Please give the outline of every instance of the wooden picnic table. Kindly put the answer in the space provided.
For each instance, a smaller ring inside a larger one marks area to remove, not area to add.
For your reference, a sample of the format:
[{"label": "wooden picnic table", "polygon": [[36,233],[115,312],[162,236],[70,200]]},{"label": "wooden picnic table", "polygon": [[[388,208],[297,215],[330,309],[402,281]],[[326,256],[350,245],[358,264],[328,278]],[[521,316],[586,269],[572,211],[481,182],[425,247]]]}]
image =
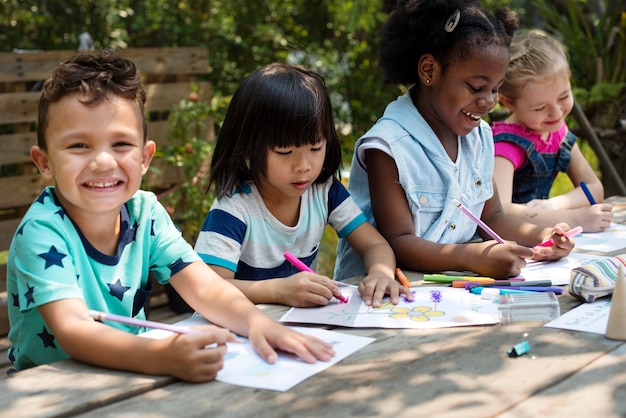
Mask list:
[{"label": "wooden picnic table", "polygon": [[[93,417],[122,416],[299,417],[354,416],[408,417],[423,416],[485,417],[586,416],[618,417],[626,415],[626,343],[605,338],[602,334],[579,332],[543,327],[544,322],[532,321],[496,325],[430,329],[365,329],[324,327],[355,335],[373,337],[375,341],[333,366],[299,384],[286,393],[231,385],[215,381],[203,384],[190,384],[168,377],[143,375],[104,369],[69,360],[29,369],[0,379],[0,417],[85,416]],[[613,198],[617,222],[626,224],[626,198]],[[522,341],[528,341],[532,349],[528,354],[515,358],[509,357],[507,351]],[[559,298],[562,314],[579,305],[578,301],[565,292]],[[289,308],[275,305],[260,306],[277,320]],[[419,281],[420,273],[406,272],[411,281]],[[607,253],[611,255],[626,252],[626,241],[623,250]]]}]

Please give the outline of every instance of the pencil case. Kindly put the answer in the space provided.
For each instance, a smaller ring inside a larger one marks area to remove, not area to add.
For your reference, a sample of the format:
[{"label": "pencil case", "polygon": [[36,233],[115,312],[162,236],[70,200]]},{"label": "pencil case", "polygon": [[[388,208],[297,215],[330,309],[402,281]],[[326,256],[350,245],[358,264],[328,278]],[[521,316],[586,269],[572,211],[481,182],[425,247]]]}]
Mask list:
[{"label": "pencil case", "polygon": [[626,266],[626,254],[622,254],[617,256],[591,262],[572,269],[570,277],[569,293],[574,296],[586,302],[592,303],[597,299],[612,294],[617,276],[620,267]]}]

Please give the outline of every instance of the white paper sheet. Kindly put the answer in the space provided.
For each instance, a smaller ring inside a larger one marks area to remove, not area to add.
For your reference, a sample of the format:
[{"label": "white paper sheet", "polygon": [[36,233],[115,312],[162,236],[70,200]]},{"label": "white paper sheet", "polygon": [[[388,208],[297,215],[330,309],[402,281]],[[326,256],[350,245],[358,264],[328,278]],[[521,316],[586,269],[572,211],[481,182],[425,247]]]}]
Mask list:
[{"label": "white paper sheet", "polygon": [[[317,328],[289,327],[302,333],[312,335],[332,344],[336,355],[328,362],[319,361],[313,364],[306,363],[295,356],[281,351],[276,364],[268,364],[255,352],[252,346],[246,338],[239,337],[240,343],[227,343],[228,351],[224,358],[224,368],[219,371],[216,381],[237,385],[277,391],[287,391],[296,385],[314,375],[328,368],[374,341],[374,338],[351,335]],[[207,320],[195,313],[191,318],[179,322],[175,325],[188,326],[198,326],[210,324]],[[158,330],[152,330],[140,335],[149,338],[164,338],[172,334],[168,331]]]},{"label": "white paper sheet", "polygon": [[587,250],[603,252],[609,252],[621,249],[626,247],[626,225],[613,223],[610,228],[602,232],[588,233],[579,234],[574,238],[575,240],[576,248]]},{"label": "white paper sheet", "polygon": [[356,287],[350,285],[340,284],[340,291],[349,298],[349,303],[340,303],[336,300],[332,300],[328,305],[322,307],[306,308],[291,308],[280,320],[280,322],[326,324],[348,327],[405,328],[439,328],[491,324],[500,323],[497,307],[491,300],[483,299],[478,295],[472,294],[464,289],[445,287],[416,287],[411,289],[415,296],[414,302],[407,302],[403,297],[398,305],[392,305],[386,297],[380,308],[369,307],[365,305]]},{"label": "white paper sheet", "polygon": [[562,315],[558,318],[544,325],[546,327],[556,328],[570,330],[604,334],[606,330],[610,308],[610,299],[602,299],[591,303],[584,303],[568,312]]},{"label": "white paper sheet", "polygon": [[[526,266],[522,270],[520,276],[524,277],[527,281],[546,280],[551,280],[552,284],[557,286],[569,284],[572,269],[586,263],[605,258],[607,258],[602,256],[571,252],[568,256],[556,261],[528,261]],[[522,281],[519,285],[523,285]]]}]

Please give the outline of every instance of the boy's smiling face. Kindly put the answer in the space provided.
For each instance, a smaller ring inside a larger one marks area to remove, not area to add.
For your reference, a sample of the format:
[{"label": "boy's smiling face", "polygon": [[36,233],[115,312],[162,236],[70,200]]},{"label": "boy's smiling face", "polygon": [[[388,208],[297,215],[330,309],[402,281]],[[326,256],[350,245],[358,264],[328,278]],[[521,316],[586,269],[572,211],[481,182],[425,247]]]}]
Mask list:
[{"label": "boy's smiling face", "polygon": [[31,150],[31,156],[44,178],[55,181],[57,195],[69,216],[76,222],[84,216],[90,217],[106,213],[118,215],[121,206],[133,196],[140,186],[142,177],[146,172],[155,150],[154,141],[143,141],[142,117],[138,104],[134,101],[107,94],[105,99],[89,105],[81,103],[82,94],[75,93],[64,97],[49,107],[48,124],[45,131],[47,148],[46,152],[35,146]]}]

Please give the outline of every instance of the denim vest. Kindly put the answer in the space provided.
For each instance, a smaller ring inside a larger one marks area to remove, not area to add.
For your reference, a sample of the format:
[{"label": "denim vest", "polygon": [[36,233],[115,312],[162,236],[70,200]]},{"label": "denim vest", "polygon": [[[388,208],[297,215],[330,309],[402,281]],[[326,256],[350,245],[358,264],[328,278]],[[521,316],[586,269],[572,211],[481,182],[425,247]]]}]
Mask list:
[{"label": "denim vest", "polygon": [[523,148],[527,157],[523,164],[514,172],[512,200],[513,203],[526,203],[533,199],[548,199],[550,191],[558,172],[567,172],[571,159],[571,151],[578,138],[569,130],[561,142],[559,151],[555,153],[540,153],[531,140],[513,133],[505,132],[497,134],[494,138],[494,142],[507,142],[516,144]]},{"label": "denim vest", "polygon": [[[460,166],[469,169],[468,184],[459,184],[455,165],[446,153],[440,141],[414,105],[408,92],[388,105],[383,115],[371,129],[356,142],[349,180],[349,191],[370,222],[375,225],[370,199],[367,168],[364,163],[364,153],[358,149],[366,138],[380,138],[389,145],[398,170],[400,183],[404,190],[412,213],[416,236],[437,243],[463,243],[472,239],[476,231],[476,224],[457,208],[453,200],[458,199],[477,216],[481,215],[485,201],[493,196],[492,180],[494,157],[493,139],[490,126],[485,121],[461,139],[459,152],[465,165]],[[338,245],[334,276],[337,281],[365,273],[363,262],[356,252],[351,248],[345,239],[340,239]]]}]

